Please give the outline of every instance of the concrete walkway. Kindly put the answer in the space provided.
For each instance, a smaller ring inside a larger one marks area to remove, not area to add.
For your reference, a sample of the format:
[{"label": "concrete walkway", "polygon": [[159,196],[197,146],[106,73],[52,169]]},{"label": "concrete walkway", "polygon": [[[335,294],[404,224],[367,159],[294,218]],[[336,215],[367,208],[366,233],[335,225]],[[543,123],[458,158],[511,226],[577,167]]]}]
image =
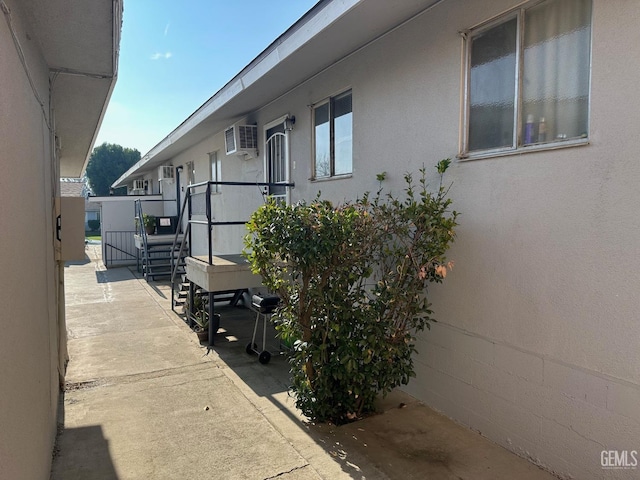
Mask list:
[{"label": "concrete walkway", "polygon": [[262,479],[301,480],[327,479],[554,479],[533,465],[438,414],[401,392],[389,396],[380,406],[383,413],[346,426],[312,425],[299,415],[287,391],[288,367],[285,357],[275,355],[266,367],[244,352],[253,328],[253,315],[244,308],[221,307],[222,322],[215,349],[208,356],[195,335],[170,308],[170,289],[166,284],[148,284],[127,268],[104,270],[99,255],[99,246],[87,245],[87,261],[65,267],[70,362],[68,369],[63,418],[52,470],[52,480]]}]

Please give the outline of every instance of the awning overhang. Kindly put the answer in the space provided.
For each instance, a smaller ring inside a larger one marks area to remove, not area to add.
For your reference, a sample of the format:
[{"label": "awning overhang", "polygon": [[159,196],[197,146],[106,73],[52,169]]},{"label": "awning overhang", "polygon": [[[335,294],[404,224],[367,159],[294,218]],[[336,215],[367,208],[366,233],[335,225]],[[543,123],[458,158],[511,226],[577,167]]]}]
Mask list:
[{"label": "awning overhang", "polygon": [[122,0],[21,0],[21,8],[25,11],[29,24],[29,34],[37,39],[50,73],[52,107],[61,177],[80,177],[84,171],[116,81],[122,19]]}]

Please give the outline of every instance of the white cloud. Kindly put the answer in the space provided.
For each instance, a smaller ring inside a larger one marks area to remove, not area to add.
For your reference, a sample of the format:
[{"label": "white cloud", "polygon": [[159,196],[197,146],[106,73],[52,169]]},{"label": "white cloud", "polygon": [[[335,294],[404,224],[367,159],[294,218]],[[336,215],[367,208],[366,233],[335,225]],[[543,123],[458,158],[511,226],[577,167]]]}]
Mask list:
[{"label": "white cloud", "polygon": [[161,53],[157,52],[153,54],[152,54],[150,58],[153,60],[164,59],[168,59],[172,57],[172,53],[171,52]]},{"label": "white cloud", "polygon": [[171,23],[168,23],[165,28],[164,31],[164,36],[167,36],[169,30],[170,24]]}]

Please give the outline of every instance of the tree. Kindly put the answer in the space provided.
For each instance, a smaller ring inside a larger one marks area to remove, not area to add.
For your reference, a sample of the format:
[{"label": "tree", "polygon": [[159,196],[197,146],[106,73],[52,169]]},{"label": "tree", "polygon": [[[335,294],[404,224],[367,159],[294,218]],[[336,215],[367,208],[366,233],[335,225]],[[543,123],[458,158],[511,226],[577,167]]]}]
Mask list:
[{"label": "tree", "polygon": [[137,149],[125,148],[116,144],[104,143],[94,149],[90,157],[86,170],[86,176],[93,193],[98,196],[109,196],[111,184],[120,177],[125,172],[141,159],[141,154]]}]

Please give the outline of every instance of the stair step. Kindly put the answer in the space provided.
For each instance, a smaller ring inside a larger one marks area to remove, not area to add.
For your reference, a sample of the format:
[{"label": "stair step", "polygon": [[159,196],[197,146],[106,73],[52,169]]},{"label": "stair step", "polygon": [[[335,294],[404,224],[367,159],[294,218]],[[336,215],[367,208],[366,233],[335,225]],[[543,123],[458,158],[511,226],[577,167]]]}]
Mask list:
[{"label": "stair step", "polygon": [[171,266],[167,264],[156,264],[154,265],[144,266],[143,269],[143,273],[146,272],[150,273],[157,272],[165,272],[169,274],[173,273],[172,272]]}]

